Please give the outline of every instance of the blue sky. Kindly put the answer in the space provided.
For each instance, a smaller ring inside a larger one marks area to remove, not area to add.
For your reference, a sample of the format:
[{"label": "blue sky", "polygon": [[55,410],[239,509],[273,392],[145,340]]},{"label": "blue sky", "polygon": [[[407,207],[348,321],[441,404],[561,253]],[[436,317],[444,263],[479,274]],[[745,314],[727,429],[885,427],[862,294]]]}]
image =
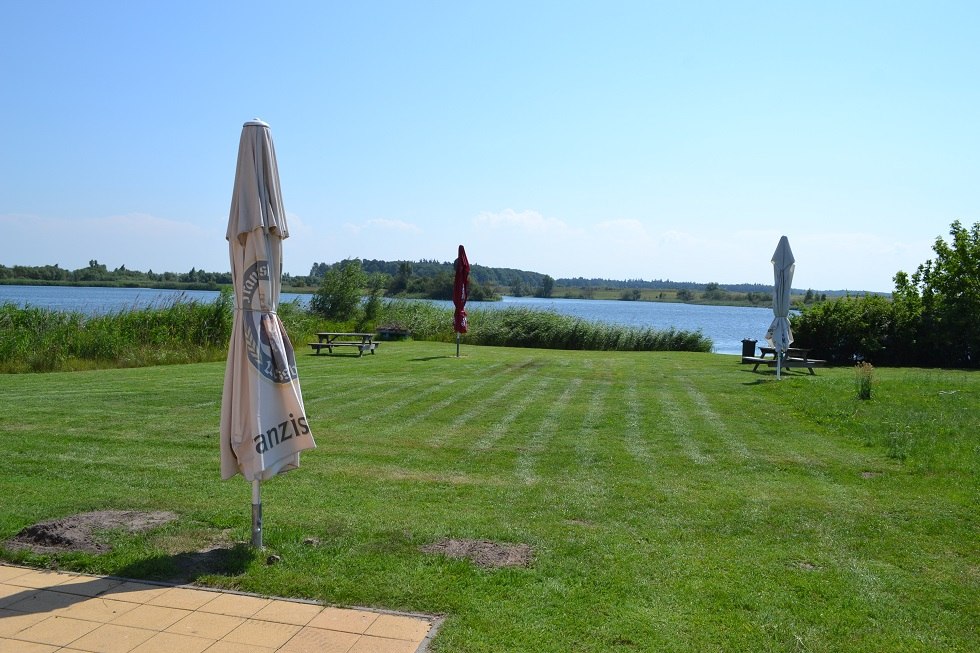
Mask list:
[{"label": "blue sky", "polygon": [[242,123],[257,116],[272,125],[291,237],[285,244],[285,271],[306,275],[314,262],[348,258],[452,260],[461,242],[473,263],[567,276],[771,283],[770,257],[781,235],[787,234],[797,259],[796,288],[890,291],[895,271],[913,271],[956,218],[969,225],[980,220],[980,3],[970,2],[444,2],[17,2],[1,0],[4,28],[0,49],[0,123],[0,264],[84,266],[93,258],[111,267],[176,271],[229,269],[224,237]]}]

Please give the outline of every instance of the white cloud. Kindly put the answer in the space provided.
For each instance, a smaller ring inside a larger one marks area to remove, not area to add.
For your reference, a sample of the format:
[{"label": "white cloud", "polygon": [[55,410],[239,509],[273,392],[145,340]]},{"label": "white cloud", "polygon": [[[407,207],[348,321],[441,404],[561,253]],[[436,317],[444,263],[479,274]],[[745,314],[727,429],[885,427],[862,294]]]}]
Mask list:
[{"label": "white cloud", "polygon": [[480,231],[497,230],[517,231],[524,234],[530,234],[541,235],[545,234],[554,236],[581,233],[561,220],[544,216],[539,212],[531,210],[517,211],[509,208],[498,212],[483,211],[473,221],[474,226]]}]

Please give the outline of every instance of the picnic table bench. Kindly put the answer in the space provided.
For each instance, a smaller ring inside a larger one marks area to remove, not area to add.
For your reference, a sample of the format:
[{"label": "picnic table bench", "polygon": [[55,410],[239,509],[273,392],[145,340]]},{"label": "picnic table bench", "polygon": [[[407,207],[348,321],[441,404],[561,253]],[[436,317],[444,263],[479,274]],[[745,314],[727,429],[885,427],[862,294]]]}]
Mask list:
[{"label": "picnic table bench", "polygon": [[[799,368],[806,368],[811,375],[815,375],[813,367],[824,366],[827,361],[809,358],[809,349],[803,348],[787,348],[781,365],[782,369]],[[760,346],[760,356],[743,356],[741,360],[742,364],[754,364],[752,372],[757,370],[760,365],[764,365],[774,368],[777,364],[776,349],[772,347]]]},{"label": "picnic table bench", "polygon": [[332,354],[334,348],[353,347],[358,349],[358,356],[362,356],[365,351],[369,351],[373,354],[378,344],[374,340],[374,333],[341,332],[317,332],[318,342],[314,343],[308,343],[318,356],[321,350],[325,348]]}]

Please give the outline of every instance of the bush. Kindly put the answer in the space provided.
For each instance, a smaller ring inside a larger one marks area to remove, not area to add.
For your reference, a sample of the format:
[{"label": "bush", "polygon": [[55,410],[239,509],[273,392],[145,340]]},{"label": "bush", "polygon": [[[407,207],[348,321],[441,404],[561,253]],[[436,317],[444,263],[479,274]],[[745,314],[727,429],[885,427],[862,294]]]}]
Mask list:
[{"label": "bush", "polygon": [[327,271],[319,288],[311,299],[310,304],[310,311],[326,319],[345,321],[354,319],[360,309],[362,290],[367,280],[359,261],[350,260]]},{"label": "bush", "polygon": [[802,314],[791,317],[791,324],[794,336],[794,345],[813,349],[813,357],[825,359],[833,363],[849,363],[862,360],[872,360],[879,364],[895,362],[903,348],[896,340],[894,305],[887,299],[873,294],[862,297],[846,297],[807,307]]},{"label": "bush", "polygon": [[915,364],[973,368],[980,367],[980,277],[980,222],[967,231],[957,220],[951,227],[952,245],[939,238],[934,246],[936,257],[923,263],[912,276],[900,271],[894,276],[896,286],[892,302],[880,296],[848,297],[805,308],[802,314],[791,319],[796,345],[813,349],[814,355],[839,363],[868,359],[878,364]]}]

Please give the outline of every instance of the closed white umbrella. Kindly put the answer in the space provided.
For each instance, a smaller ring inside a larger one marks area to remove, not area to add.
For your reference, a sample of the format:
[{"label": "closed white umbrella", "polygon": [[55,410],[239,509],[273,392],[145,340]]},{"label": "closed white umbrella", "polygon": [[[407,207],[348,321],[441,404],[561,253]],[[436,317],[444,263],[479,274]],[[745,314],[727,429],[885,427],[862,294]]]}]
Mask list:
[{"label": "closed white umbrella", "polygon": [[780,373],[783,358],[787,349],[794,340],[788,317],[790,308],[792,283],[795,270],[795,259],[786,236],[782,236],[772,257],[772,262],[774,273],[773,307],[774,319],[769,328],[766,337],[771,347],[775,348],[777,355],[777,379],[781,378]]},{"label": "closed white umbrella", "polygon": [[229,245],[235,300],[234,318],[224,381],[220,429],[222,479],[228,479],[240,473],[252,484],[252,544],[258,548],[262,547],[262,530],[260,482],[299,466],[299,451],[315,447],[305,411],[292,346],[277,312],[280,292],[282,264],[282,240],[289,236],[281,196],[276,158],[269,125],[257,120],[245,123],[242,130],[234,188],[226,237]]}]

